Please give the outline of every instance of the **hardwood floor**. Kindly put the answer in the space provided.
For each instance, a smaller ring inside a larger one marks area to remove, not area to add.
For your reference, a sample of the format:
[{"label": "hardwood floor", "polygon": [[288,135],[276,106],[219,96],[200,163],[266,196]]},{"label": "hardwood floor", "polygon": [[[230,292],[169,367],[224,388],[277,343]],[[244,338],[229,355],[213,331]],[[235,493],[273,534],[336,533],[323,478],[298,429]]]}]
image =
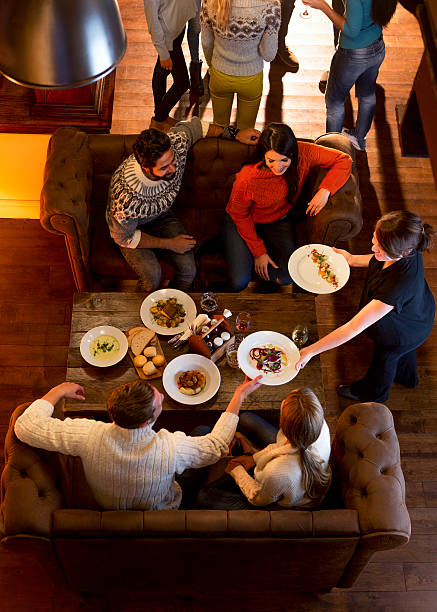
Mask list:
[{"label": "hardwood floor", "polygon": [[[66,589],[55,589],[48,582],[42,567],[31,565],[25,556],[8,554],[0,547],[0,607],[5,611],[44,610],[71,612],[78,610],[219,610],[266,611],[306,610],[431,612],[436,609],[437,585],[437,364],[436,331],[418,351],[420,386],[412,391],[394,385],[387,404],[393,413],[400,442],[407,492],[407,502],[412,522],[412,538],[406,547],[376,554],[352,589],[316,595],[299,595],[273,592],[260,597],[225,595],[220,584],[214,597],[198,594],[188,601],[171,592],[158,596],[150,592],[84,598]],[[40,229],[38,221],[0,220],[0,356],[1,380],[0,436],[4,437],[10,412],[17,404],[37,397],[65,376],[73,284],[63,240]],[[394,105],[406,102],[423,49],[419,28],[415,18],[400,7],[384,35],[388,53],[380,71],[376,117],[368,138],[368,154],[357,154],[365,223],[363,230],[347,247],[354,253],[368,252],[374,222],[384,211],[405,208],[416,211],[437,228],[437,195],[429,159],[402,157],[400,153]],[[284,120],[292,126],[298,137],[315,137],[324,132],[324,100],[317,87],[321,72],[327,68],[333,51],[331,26],[316,10],[308,22],[298,18],[301,7],[297,2],[290,28],[289,43],[301,61],[299,73],[283,75],[278,66],[267,67],[264,75],[265,87],[258,127],[262,128],[266,120]],[[145,26],[143,2],[139,0],[120,0],[119,4],[128,36],[128,52],[117,72],[112,133],[136,132],[147,127],[152,113],[151,76],[156,55]],[[322,360],[328,422],[332,431],[340,413],[349,403],[338,398],[335,388],[338,383],[351,381],[367,368],[370,343],[361,336],[338,350],[324,354]],[[337,295],[317,297],[319,331],[322,336],[349,318],[357,307],[363,279],[363,272],[354,270],[348,287]],[[427,280],[437,296],[437,252],[425,255]],[[174,114],[181,119],[189,99],[185,96]],[[208,103],[199,110],[207,121],[213,117]],[[352,96],[351,111],[356,114],[356,100]],[[230,560],[230,572],[234,563],[244,563],[243,559]]]}]

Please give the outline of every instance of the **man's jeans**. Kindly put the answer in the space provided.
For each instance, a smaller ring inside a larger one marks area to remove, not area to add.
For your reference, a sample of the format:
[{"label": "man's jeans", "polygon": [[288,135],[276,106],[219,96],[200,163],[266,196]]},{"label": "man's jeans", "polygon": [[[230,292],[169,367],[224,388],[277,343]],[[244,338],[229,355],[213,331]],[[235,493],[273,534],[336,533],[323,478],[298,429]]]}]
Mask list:
[{"label": "man's jeans", "polygon": [[[121,252],[129,265],[137,275],[142,284],[145,291],[152,291],[158,288],[161,280],[161,268],[158,258],[168,261],[174,269],[174,275],[171,287],[185,291],[189,289],[196,274],[196,267],[193,252],[189,251],[183,254],[179,254],[167,249],[130,248],[120,247]],[[162,238],[171,238],[181,234],[187,234],[179,219],[168,212],[156,220],[137,227],[147,234]]]},{"label": "man's jeans", "polygon": [[343,127],[345,114],[344,103],[351,88],[355,83],[355,90],[358,101],[358,113],[355,131],[356,137],[361,146],[364,145],[364,139],[370,128],[373,119],[376,103],[376,97],[375,90],[378,73],[385,56],[385,48],[384,41],[380,38],[366,47],[357,49],[345,49],[339,46],[332,59],[325,99],[327,112],[326,125],[326,132],[341,132]]}]

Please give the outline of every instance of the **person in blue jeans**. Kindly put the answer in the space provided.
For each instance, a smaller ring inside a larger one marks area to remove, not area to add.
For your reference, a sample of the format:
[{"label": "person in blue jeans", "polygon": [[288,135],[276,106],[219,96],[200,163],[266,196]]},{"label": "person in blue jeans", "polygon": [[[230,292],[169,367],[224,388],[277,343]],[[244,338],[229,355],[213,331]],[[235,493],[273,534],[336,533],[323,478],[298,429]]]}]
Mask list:
[{"label": "person in blue jeans", "polygon": [[[380,67],[385,57],[385,46],[382,35],[382,28],[388,24],[396,9],[397,0],[344,0],[345,8],[345,16],[341,16],[324,0],[302,0],[304,4],[322,11],[340,31],[339,45],[332,59],[329,74],[325,98],[326,110],[326,132],[342,132],[349,138],[356,149],[362,151],[366,150],[366,136],[371,126],[376,106],[376,81]],[[354,84],[358,101],[358,112],[355,130],[343,129],[345,113],[344,102]]]}]

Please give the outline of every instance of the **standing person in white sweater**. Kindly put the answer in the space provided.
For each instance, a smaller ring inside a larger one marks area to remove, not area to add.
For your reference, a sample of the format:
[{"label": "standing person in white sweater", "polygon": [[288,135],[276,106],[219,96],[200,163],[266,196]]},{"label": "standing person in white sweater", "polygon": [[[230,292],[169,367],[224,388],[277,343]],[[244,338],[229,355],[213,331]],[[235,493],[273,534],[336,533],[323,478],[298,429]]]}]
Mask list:
[{"label": "standing person in white sweater", "polygon": [[201,26],[203,51],[210,70],[210,81],[209,85],[215,123],[223,127],[229,126],[234,95],[237,94],[237,120],[236,125],[238,129],[253,128],[255,124],[263,88],[263,61],[271,62],[275,58],[278,47],[278,32],[280,24],[280,0],[203,0],[201,12]]},{"label": "standing person in white sweater", "polygon": [[171,433],[165,429],[155,432],[152,427],[162,411],[163,395],[147,382],[140,380],[120,386],[113,391],[107,402],[108,412],[113,422],[109,423],[83,418],[61,420],[52,417],[55,404],[64,398],[69,398],[85,401],[84,389],[76,383],[65,382],[55,387],[40,399],[33,402],[16,421],[15,433],[21,441],[35,447],[81,457],[85,474],[97,502],[104,509],[123,510],[127,509],[150,510],[179,508],[182,500],[182,489],[174,478],[189,468],[198,468],[212,464],[227,454],[236,429],[240,407],[245,398],[260,386],[260,376],[252,381],[247,380],[237,388],[225,412],[221,415],[212,431],[205,436],[191,437],[182,432]]},{"label": "standing person in white sweater", "polygon": [[[249,438],[241,438],[244,454],[235,457],[226,465],[226,471],[234,480],[237,486],[225,476],[219,481],[203,488],[198,494],[198,505],[203,508],[226,509],[249,508],[255,506],[267,506],[274,503],[284,507],[318,506],[325,495],[331,482],[331,473],[329,465],[330,447],[330,432],[324,417],[324,410],[315,394],[308,388],[300,388],[291,392],[281,404],[280,423],[279,430],[256,414],[246,411],[240,417],[239,431]],[[259,446],[265,446],[262,450],[258,450]],[[252,445],[249,439],[257,445]]]}]

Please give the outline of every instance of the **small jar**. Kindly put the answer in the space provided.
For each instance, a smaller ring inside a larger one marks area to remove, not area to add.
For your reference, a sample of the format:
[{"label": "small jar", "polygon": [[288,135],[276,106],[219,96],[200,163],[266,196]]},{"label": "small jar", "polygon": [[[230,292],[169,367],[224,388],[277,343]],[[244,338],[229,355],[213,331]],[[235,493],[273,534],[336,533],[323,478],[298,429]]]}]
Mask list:
[{"label": "small jar", "polygon": [[230,338],[230,333],[226,331],[223,331],[221,334],[221,339],[222,337],[223,341],[228,341]]},{"label": "small jar", "polygon": [[214,346],[217,348],[223,345],[223,339],[220,337],[216,337],[214,340]]}]

